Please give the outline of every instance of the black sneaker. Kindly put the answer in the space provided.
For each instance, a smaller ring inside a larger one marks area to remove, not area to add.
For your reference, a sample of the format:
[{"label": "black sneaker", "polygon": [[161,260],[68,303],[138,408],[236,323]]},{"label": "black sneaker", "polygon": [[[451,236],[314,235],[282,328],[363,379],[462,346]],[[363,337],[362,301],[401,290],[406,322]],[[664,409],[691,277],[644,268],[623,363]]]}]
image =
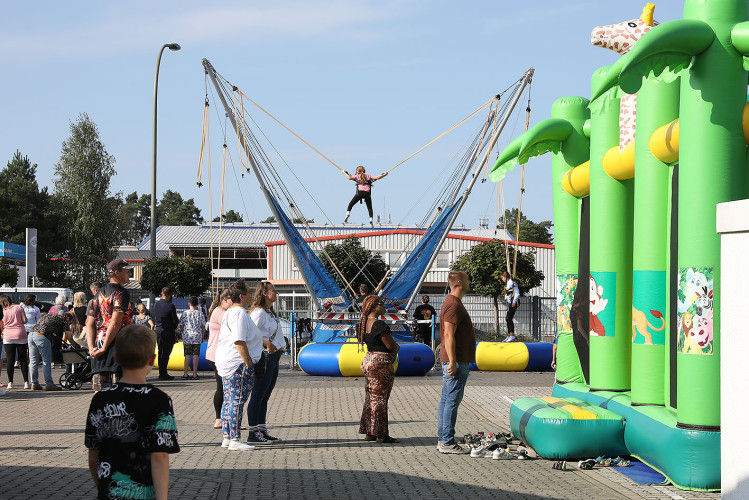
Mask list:
[{"label": "black sneaker", "polygon": [[283,439],[270,435],[266,429],[261,429],[260,432],[266,440],[273,442],[281,442],[282,440]]},{"label": "black sneaker", "polygon": [[173,380],[174,378],[175,377],[168,374],[163,374],[165,375],[159,375],[158,378],[160,380]]},{"label": "black sneaker", "polygon": [[264,434],[260,431],[256,431],[254,432],[250,432],[247,441],[247,443],[251,445],[270,444],[272,441],[266,438]]}]

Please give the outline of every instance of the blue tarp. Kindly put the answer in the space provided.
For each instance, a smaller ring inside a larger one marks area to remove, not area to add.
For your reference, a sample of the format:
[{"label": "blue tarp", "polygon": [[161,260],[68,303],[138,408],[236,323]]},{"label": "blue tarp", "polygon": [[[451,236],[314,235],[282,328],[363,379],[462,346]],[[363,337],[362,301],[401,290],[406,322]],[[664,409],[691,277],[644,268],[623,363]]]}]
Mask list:
[{"label": "blue tarp", "polygon": [[447,231],[454,212],[460,204],[462,197],[456,200],[453,205],[443,209],[440,214],[402,265],[384,288],[380,295],[388,308],[403,309],[413,293],[422,275],[443,235]]},{"label": "blue tarp", "polygon": [[269,198],[274,205],[280,217],[279,224],[282,224],[288,236],[288,243],[297,256],[301,269],[310,285],[317,300],[323,305],[329,303],[332,308],[338,310],[347,310],[352,304],[349,300],[301,235],[269,191]]}]

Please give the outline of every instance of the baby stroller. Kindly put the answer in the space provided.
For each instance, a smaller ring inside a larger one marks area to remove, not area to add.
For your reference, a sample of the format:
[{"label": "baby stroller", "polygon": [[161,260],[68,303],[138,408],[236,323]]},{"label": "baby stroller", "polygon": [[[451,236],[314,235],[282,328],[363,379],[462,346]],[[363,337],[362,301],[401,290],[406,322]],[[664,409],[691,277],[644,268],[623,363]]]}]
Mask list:
[{"label": "baby stroller", "polygon": [[70,373],[65,373],[59,378],[59,386],[72,390],[80,389],[84,382],[90,382],[93,377],[91,369],[91,359],[88,355],[88,349],[84,348],[75,348],[71,347],[62,351],[63,362],[66,364],[74,364],[74,370]]}]

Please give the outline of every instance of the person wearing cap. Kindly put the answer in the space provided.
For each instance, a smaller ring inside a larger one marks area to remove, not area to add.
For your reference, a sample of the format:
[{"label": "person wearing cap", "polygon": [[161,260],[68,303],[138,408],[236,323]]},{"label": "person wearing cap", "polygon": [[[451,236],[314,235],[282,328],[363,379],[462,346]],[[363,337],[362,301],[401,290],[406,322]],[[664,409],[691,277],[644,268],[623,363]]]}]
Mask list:
[{"label": "person wearing cap", "polygon": [[132,267],[123,259],[115,259],[108,263],[107,268],[110,279],[96,294],[88,306],[86,325],[86,338],[91,359],[91,367],[93,374],[93,390],[97,392],[112,385],[116,380],[116,374],[119,368],[115,360],[115,337],[121,328],[132,323],[132,311],[129,292],[124,287],[130,280]]}]

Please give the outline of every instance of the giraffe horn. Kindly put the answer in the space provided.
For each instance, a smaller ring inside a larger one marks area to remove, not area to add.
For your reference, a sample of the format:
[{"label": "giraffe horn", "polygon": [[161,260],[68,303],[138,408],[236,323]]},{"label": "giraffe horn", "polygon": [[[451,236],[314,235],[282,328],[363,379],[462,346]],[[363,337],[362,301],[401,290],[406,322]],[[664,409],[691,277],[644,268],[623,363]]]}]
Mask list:
[{"label": "giraffe horn", "polygon": [[651,3],[647,3],[643,10],[642,15],[641,13],[640,19],[644,21],[649,26],[653,26],[654,22],[653,20],[655,4]]}]

